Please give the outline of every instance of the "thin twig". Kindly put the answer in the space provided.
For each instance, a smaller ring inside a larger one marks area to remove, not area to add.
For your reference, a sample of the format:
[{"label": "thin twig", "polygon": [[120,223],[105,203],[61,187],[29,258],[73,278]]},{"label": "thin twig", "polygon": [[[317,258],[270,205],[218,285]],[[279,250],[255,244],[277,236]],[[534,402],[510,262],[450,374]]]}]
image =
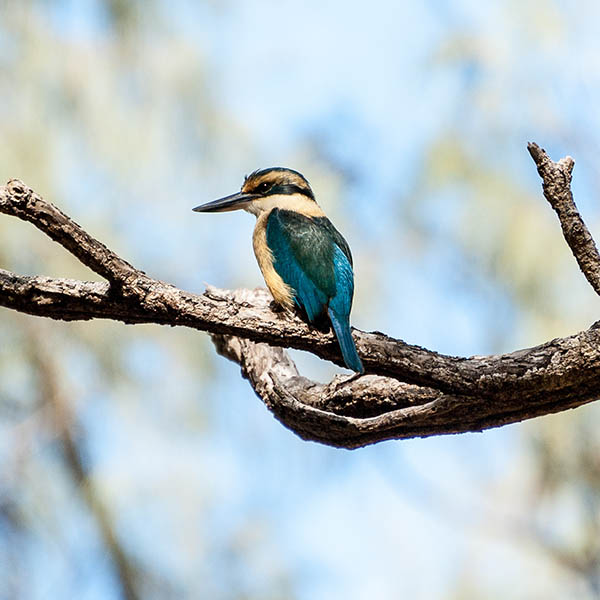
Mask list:
[{"label": "thin twig", "polygon": [[575,162],[570,156],[561,159],[557,162],[552,161],[546,152],[535,143],[528,143],[528,149],[537,167],[538,172],[543,181],[543,191],[546,198],[558,216],[562,229],[564,237],[572,252],[582,272],[596,293],[600,295],[600,254],[593,239],[578,210],[573,198],[571,187],[572,172]]}]

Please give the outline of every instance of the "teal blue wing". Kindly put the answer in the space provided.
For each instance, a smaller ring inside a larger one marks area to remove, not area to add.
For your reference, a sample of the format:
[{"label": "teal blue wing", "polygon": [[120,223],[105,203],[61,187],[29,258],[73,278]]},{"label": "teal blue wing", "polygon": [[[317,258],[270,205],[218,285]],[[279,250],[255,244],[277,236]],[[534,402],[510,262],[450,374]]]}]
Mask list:
[{"label": "teal blue wing", "polygon": [[365,372],[352,337],[349,320],[354,288],[354,283],[351,253],[345,240],[326,217],[308,217],[299,213],[280,209],[273,209],[268,217],[266,229],[267,244],[273,254],[273,266],[284,282],[293,289],[295,303],[306,311],[309,321],[313,322],[318,316],[326,312],[331,320],[346,366],[359,373]]},{"label": "teal blue wing", "polygon": [[326,311],[331,301],[336,298],[342,313],[349,314],[353,295],[353,278],[351,256],[347,243],[326,217],[308,217],[299,213],[275,208],[269,215],[266,229],[267,243],[273,255],[275,269],[285,283],[293,289],[296,303],[305,310],[310,321],[314,321],[318,316]]}]

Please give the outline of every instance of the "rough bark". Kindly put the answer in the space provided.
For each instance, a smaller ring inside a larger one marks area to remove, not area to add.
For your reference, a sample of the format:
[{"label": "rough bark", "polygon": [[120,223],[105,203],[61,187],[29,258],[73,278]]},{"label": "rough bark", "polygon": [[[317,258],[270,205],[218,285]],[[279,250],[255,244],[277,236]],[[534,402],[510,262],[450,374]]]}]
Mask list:
[{"label": "rough bark", "polygon": [[[363,376],[338,376],[326,386],[301,377],[283,347],[306,350],[320,357],[342,365],[338,347],[332,334],[312,328],[292,313],[272,311],[271,298],[265,290],[224,291],[209,287],[204,294],[196,295],[154,279],[129,264],[92,237],[56,207],[47,202],[20,181],[13,180],[0,189],[0,211],[29,221],[64,247],[108,282],[88,282],[42,277],[25,277],[0,269],[0,305],[26,313],[66,320],[111,319],[129,323],[151,323],[185,326],[211,333],[219,352],[238,363],[257,394],[280,421],[303,438],[341,447],[352,448],[388,439],[476,431],[571,408],[596,400],[600,394],[600,325],[576,334],[504,355],[463,358],[442,355],[375,332],[353,331],[367,374]],[[574,203],[570,188],[573,160],[568,157],[555,163],[536,144],[528,146],[544,184],[544,194],[559,217],[564,236],[585,276],[596,291],[600,294],[600,255]]]},{"label": "rough bark", "polygon": [[537,166],[538,172],[543,181],[543,191],[546,198],[557,214],[561,225],[563,234],[576,259],[581,270],[596,293],[600,295],[600,254],[588,229],[580,215],[574,202],[571,187],[572,172],[574,165],[574,160],[568,156],[560,160],[556,163],[551,160],[544,150],[535,144],[529,143],[528,149]]}]

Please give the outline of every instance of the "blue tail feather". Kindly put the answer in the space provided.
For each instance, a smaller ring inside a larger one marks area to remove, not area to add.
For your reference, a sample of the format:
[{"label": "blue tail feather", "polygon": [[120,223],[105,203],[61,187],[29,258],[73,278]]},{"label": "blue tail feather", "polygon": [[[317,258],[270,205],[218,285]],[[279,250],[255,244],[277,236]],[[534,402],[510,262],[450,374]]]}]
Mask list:
[{"label": "blue tail feather", "polygon": [[332,325],[339,343],[342,354],[346,367],[358,373],[364,373],[364,368],[355,346],[351,333],[348,317],[341,317],[330,307],[328,310],[328,314],[331,320]]}]

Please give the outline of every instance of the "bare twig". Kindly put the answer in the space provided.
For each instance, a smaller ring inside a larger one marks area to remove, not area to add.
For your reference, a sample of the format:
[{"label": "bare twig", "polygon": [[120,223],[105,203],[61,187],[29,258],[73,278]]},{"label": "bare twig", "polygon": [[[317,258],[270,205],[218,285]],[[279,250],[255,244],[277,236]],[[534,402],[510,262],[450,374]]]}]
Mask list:
[{"label": "bare twig", "polygon": [[552,161],[546,152],[534,143],[528,143],[528,149],[537,167],[539,174],[543,181],[543,190],[546,198],[558,216],[565,239],[578,263],[579,267],[594,290],[600,295],[600,255],[595,243],[576,206],[571,189],[572,172],[575,162],[570,156],[561,159],[557,162]]}]

